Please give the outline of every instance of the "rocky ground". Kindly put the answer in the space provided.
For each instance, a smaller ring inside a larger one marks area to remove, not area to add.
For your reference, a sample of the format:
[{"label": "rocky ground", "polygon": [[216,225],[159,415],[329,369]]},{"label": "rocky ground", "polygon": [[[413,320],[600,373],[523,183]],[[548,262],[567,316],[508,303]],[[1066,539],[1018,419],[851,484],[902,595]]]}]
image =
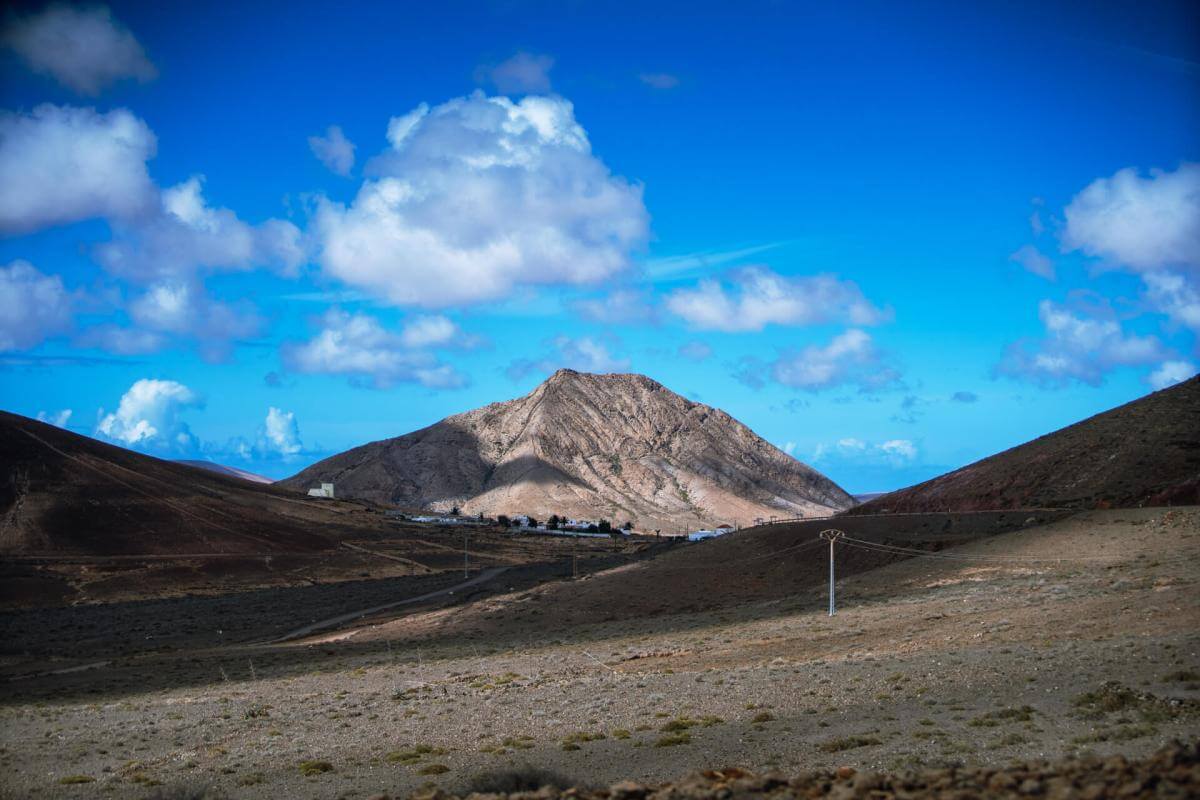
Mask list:
[{"label": "rocky ground", "polygon": [[[991,781],[996,769],[1016,762],[1081,755],[1145,757],[1172,740],[1200,739],[1200,508],[1094,512],[862,572],[839,583],[840,613],[827,617],[823,587],[814,586],[775,598],[696,611],[629,616],[604,613],[636,599],[621,595],[624,582],[602,575],[522,587],[465,604],[433,607],[287,645],[190,648],[119,659],[91,670],[9,682],[0,691],[0,797],[152,796],[158,791],[206,786],[229,797],[362,797],[470,789],[481,773],[543,769],[579,786],[656,785],[702,770],[733,768],[789,775],[847,767],[865,773],[937,769],[938,780]],[[1159,777],[1195,762],[1194,748],[1121,774]],[[760,791],[811,795],[829,777],[807,776],[796,783],[761,784]],[[676,794],[723,798],[760,790],[726,775],[730,795],[697,784]],[[1025,766],[1002,774],[1050,790],[1054,773]],[[565,613],[574,591],[596,611],[589,623]],[[1101,783],[1102,766],[1072,767],[1083,783]],[[855,779],[843,778],[838,793],[853,797]],[[723,575],[710,572],[679,580],[713,580]],[[618,567],[627,572],[653,568],[643,563]]]}]

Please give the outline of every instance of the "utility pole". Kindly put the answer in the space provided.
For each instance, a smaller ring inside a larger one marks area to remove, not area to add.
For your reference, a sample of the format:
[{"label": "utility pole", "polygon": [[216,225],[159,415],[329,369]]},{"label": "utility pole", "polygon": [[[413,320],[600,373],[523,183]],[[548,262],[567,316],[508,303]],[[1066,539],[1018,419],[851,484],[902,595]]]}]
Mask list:
[{"label": "utility pole", "polygon": [[829,558],[829,607],[828,614],[831,618],[836,613],[835,598],[835,572],[834,568],[835,562],[834,544],[837,539],[845,534],[843,531],[835,529],[828,529],[820,532],[821,537],[828,540],[830,545]]},{"label": "utility pole", "polygon": [[464,579],[469,578],[469,567],[468,544],[468,530],[464,529],[463,533],[464,541]]}]

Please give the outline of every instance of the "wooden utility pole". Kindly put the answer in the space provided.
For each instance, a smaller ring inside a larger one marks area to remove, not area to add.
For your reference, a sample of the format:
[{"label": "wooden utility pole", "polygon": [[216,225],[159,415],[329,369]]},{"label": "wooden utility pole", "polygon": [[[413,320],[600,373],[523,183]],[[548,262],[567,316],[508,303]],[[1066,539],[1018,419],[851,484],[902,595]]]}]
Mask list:
[{"label": "wooden utility pole", "polygon": [[468,530],[464,529],[463,533],[464,541],[464,579],[469,578],[469,566],[468,543]]},{"label": "wooden utility pole", "polygon": [[835,529],[828,529],[820,532],[821,537],[828,540],[830,545],[829,558],[829,605],[828,614],[831,618],[836,613],[835,596],[835,554],[834,545],[836,540],[840,537],[844,535],[843,531]]}]

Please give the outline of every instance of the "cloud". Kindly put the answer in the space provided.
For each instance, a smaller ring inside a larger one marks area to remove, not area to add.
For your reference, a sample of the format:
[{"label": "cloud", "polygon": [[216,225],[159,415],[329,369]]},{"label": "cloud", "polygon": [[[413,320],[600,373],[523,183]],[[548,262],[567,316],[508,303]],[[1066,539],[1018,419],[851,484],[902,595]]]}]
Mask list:
[{"label": "cloud", "polygon": [[1010,255],[1010,260],[1018,264],[1031,273],[1050,280],[1055,280],[1056,274],[1054,263],[1034,246],[1026,244]]},{"label": "cloud", "polygon": [[1074,379],[1089,385],[1099,385],[1106,374],[1117,367],[1152,363],[1163,359],[1164,349],[1156,337],[1125,334],[1116,319],[1085,316],[1045,299],[1039,305],[1039,317],[1045,330],[1045,337],[1035,342],[1016,342],[1008,347],[995,372],[1000,374],[1050,387],[1062,387]]},{"label": "cloud", "polygon": [[72,323],[72,300],[58,275],[45,275],[25,260],[16,260],[0,268],[0,352],[30,349],[50,337],[68,330]]},{"label": "cloud", "polygon": [[501,93],[514,94],[547,93],[551,88],[549,73],[555,62],[554,58],[547,55],[538,55],[520,51],[508,59],[495,65],[485,65],[477,68],[475,77],[478,83],[491,82]]},{"label": "cloud", "polygon": [[1184,381],[1196,375],[1200,369],[1192,362],[1180,360],[1164,361],[1157,369],[1150,373],[1147,379],[1149,384],[1157,391]]},{"label": "cloud", "polygon": [[43,103],[28,113],[0,111],[0,233],[23,234],[47,227],[98,217],[121,220],[134,219],[153,207],[158,196],[145,165],[156,153],[156,138],[147,125],[124,108],[102,113],[90,108],[61,107]]},{"label": "cloud", "polygon": [[118,237],[96,248],[97,258],[106,269],[116,275],[138,281],[150,281],[189,276],[199,270],[244,270],[259,266],[271,266],[285,273],[294,271],[305,259],[299,228],[287,221],[272,218],[257,226],[242,221],[231,209],[210,207],[202,194],[203,176],[197,175],[162,192],[155,213],[133,224],[118,227]]},{"label": "cloud", "polygon": [[371,175],[348,207],[321,197],[311,230],[318,245],[318,260],[326,274],[396,304],[436,308],[502,299],[521,286],[590,284],[609,278],[628,268],[630,252],[646,243],[649,218],[642,201],[642,188],[615,176],[591,152],[586,133],[574,118],[572,105],[563,98],[528,96],[518,102],[477,92],[430,109],[422,106],[389,124],[390,149],[367,165]]},{"label": "cloud", "polygon": [[124,446],[164,454],[184,455],[195,453],[200,443],[180,416],[186,410],[204,405],[198,395],[185,385],[171,380],[140,379],[122,396],[116,411],[102,416],[95,431],[96,435]]},{"label": "cloud", "polygon": [[1041,219],[1040,213],[1035,210],[1030,214],[1029,222],[1031,230],[1035,236],[1040,236],[1045,231],[1045,227]]},{"label": "cloud", "polygon": [[110,12],[106,7],[76,8],[55,3],[36,15],[11,20],[0,37],[5,46],[15,51],[33,72],[49,75],[78,94],[97,95],[106,87],[122,79],[132,78],[144,83],[155,78],[157,71],[134,36],[124,26],[112,19]]},{"label": "cloud", "polygon": [[1066,223],[1061,239],[1065,250],[1076,250],[1140,272],[1151,272],[1173,267],[1200,269],[1200,164],[1184,163],[1174,173],[1153,168],[1145,178],[1132,168],[1122,169],[1109,178],[1097,179],[1075,196],[1064,211]]},{"label": "cloud", "polygon": [[919,453],[918,447],[910,440],[902,439],[893,439],[878,443],[870,443],[854,437],[845,437],[831,444],[821,443],[817,445],[811,458],[813,464],[849,466],[882,465],[900,468],[909,465],[917,460]]},{"label": "cloud", "polygon": [[37,420],[53,425],[60,428],[66,428],[69,420],[73,413],[71,409],[63,409],[59,411],[48,413],[44,411],[39,411],[36,417]]},{"label": "cloud", "polygon": [[1145,288],[1145,299],[1154,311],[1167,315],[1172,322],[1185,326],[1195,332],[1200,332],[1200,291],[1182,274],[1167,272],[1150,272],[1142,275]]},{"label": "cloud", "polygon": [[298,426],[293,412],[285,412],[273,406],[268,409],[266,418],[257,438],[256,449],[261,457],[281,456],[285,459],[300,453],[303,448],[300,438]]},{"label": "cloud", "polygon": [[210,360],[220,360],[227,356],[231,342],[257,335],[262,326],[262,320],[247,301],[232,305],[212,299],[197,282],[167,281],[154,285],[130,303],[129,315],[136,324],[149,331],[195,338],[200,344],[202,354]]},{"label": "cloud", "polygon": [[351,314],[335,308],[328,311],[322,319],[322,330],[308,342],[286,344],[283,350],[284,362],[289,368],[302,373],[344,375],[354,379],[367,379],[375,388],[384,388],[399,382],[414,382],[430,388],[461,388],[467,384],[467,378],[449,365],[442,363],[427,350],[413,349],[406,345],[402,334],[394,334],[384,329],[377,319],[363,314]]},{"label": "cloud", "polygon": [[687,321],[693,328],[731,332],[760,331],[769,324],[796,326],[841,322],[856,325],[872,325],[888,320],[891,314],[872,305],[853,282],[841,280],[830,274],[790,277],[781,275],[763,267],[748,267],[734,271],[728,285],[715,280],[702,280],[696,288],[676,290],[667,296],[666,306],[669,311]]},{"label": "cloud", "polygon": [[680,346],[677,354],[681,357],[691,361],[698,362],[705,361],[713,355],[713,351],[712,347],[703,341],[693,340]]},{"label": "cloud", "polygon": [[788,242],[780,241],[746,247],[720,251],[705,251],[681,254],[648,260],[643,264],[647,276],[653,280],[659,281],[683,278],[709,272],[719,266],[748,258],[750,256],[777,248]]},{"label": "cloud", "polygon": [[483,345],[485,341],[482,337],[464,333],[456,323],[443,315],[434,314],[417,316],[407,320],[400,334],[400,341],[405,347],[417,349],[422,348],[441,348],[472,349]]},{"label": "cloud", "polygon": [[513,361],[505,371],[511,380],[519,380],[532,373],[547,374],[564,367],[584,372],[603,373],[628,371],[630,364],[629,359],[614,356],[610,349],[621,344],[614,336],[573,338],[560,334],[549,341],[551,352],[538,359],[518,359]]},{"label": "cloud", "polygon": [[958,403],[971,404],[978,401],[978,395],[969,391],[957,391],[951,396],[951,400]]},{"label": "cloud", "polygon": [[798,350],[784,351],[769,367],[770,377],[781,385],[813,392],[845,385],[855,385],[865,392],[883,389],[899,382],[900,374],[897,370],[882,363],[882,357],[868,333],[857,329],[850,329],[834,337],[826,346],[812,345]]},{"label": "cloud", "polygon": [[93,326],[82,332],[73,344],[78,347],[99,349],[117,355],[141,355],[159,352],[167,346],[169,338],[159,333],[110,323]]},{"label": "cloud", "polygon": [[642,83],[655,89],[666,90],[675,88],[679,85],[680,81],[677,76],[667,73],[643,73],[639,75],[639,79]]},{"label": "cloud", "polygon": [[584,319],[597,322],[619,324],[656,324],[658,320],[658,313],[648,292],[631,289],[619,289],[597,298],[578,300],[571,303],[571,308]]},{"label": "cloud", "polygon": [[345,176],[349,174],[355,159],[355,145],[346,138],[340,126],[333,125],[328,128],[324,137],[318,136],[308,136],[308,143],[315,156],[329,169],[337,174]]}]

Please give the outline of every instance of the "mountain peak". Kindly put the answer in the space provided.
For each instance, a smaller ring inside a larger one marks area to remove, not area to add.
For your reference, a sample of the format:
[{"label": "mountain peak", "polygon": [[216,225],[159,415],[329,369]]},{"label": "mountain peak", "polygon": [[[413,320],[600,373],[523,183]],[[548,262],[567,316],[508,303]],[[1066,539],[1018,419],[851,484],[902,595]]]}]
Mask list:
[{"label": "mountain peak", "polygon": [[729,415],[680,396],[650,378],[636,373],[596,374],[560,368],[526,396],[451,416],[428,428],[358,448],[319,462],[281,484],[298,489],[330,480],[338,486],[339,496],[444,510],[457,505],[466,513],[560,515],[593,519],[632,520],[641,527],[671,529],[682,525],[752,524],[756,518],[825,514],[850,507],[854,501],[834,482],[765,441]]}]

